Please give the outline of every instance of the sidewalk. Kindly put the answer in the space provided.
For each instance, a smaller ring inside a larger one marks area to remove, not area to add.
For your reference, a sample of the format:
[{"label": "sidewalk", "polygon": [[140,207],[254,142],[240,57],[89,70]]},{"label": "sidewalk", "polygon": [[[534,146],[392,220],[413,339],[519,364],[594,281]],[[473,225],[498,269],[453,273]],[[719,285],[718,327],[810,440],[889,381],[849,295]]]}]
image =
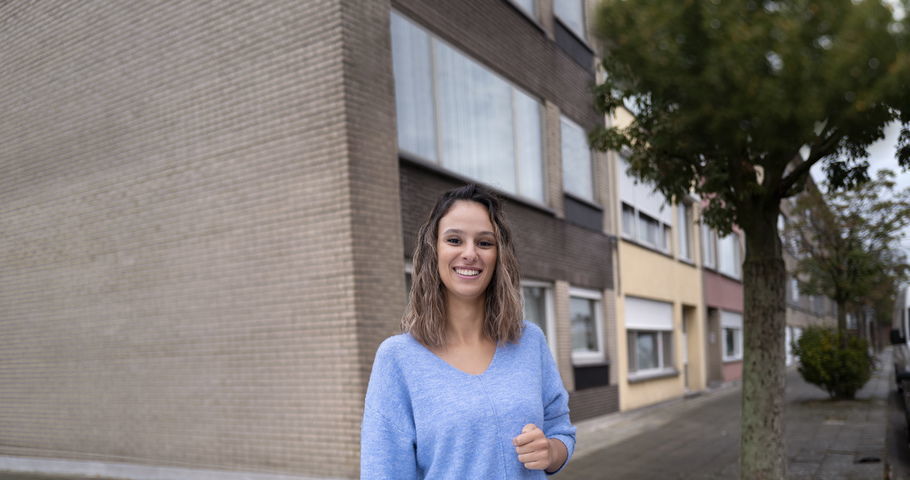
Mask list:
[{"label": "sidewalk", "polygon": [[[659,405],[578,423],[578,449],[572,463],[558,476],[563,480],[591,480],[612,478],[633,479],[739,479],[740,416],[740,385],[733,385],[692,398],[676,400]],[[795,369],[788,371],[784,422],[788,464],[788,478],[796,480],[821,479],[882,479],[886,469],[885,446],[888,398],[891,387],[891,353],[889,349],[879,356],[880,368],[853,401],[830,401],[824,391],[803,381]]]}]

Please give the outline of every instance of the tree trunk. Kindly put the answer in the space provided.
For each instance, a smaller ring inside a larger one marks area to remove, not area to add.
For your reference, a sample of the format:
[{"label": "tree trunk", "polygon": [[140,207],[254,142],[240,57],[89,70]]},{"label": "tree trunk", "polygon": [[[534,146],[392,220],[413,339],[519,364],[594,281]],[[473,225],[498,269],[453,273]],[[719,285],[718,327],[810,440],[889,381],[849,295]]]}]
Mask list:
[{"label": "tree trunk", "polygon": [[837,301],[837,329],[839,333],[843,334],[846,329],[846,319],[847,313],[846,306],[846,302],[842,301]]},{"label": "tree trunk", "polygon": [[742,404],[741,472],[743,480],[784,480],[786,472],[786,459],[783,442],[783,419],[785,380],[785,287],[786,272],[777,231],[776,212],[761,212],[761,217],[744,226],[746,242],[746,256],[744,264],[744,350]]}]

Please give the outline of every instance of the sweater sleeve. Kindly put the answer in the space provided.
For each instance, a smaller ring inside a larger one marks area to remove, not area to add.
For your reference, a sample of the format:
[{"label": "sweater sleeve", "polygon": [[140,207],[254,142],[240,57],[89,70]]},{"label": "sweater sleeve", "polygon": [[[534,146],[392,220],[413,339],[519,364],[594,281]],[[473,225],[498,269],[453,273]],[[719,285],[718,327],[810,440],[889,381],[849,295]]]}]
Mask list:
[{"label": "sweater sleeve", "polygon": [[380,346],[375,357],[366,396],[361,431],[361,455],[360,476],[361,480],[376,480],[395,479],[410,480],[419,478],[416,457],[416,436],[407,389],[399,368],[392,343],[388,340]]},{"label": "sweater sleeve", "polygon": [[559,472],[567,465],[574,452],[576,427],[570,423],[568,400],[568,395],[545,338],[541,335],[540,343],[543,378],[542,389],[544,412],[544,431],[547,437],[558,439],[565,444],[567,451],[567,457],[562,466],[554,472],[546,474],[551,475]]}]

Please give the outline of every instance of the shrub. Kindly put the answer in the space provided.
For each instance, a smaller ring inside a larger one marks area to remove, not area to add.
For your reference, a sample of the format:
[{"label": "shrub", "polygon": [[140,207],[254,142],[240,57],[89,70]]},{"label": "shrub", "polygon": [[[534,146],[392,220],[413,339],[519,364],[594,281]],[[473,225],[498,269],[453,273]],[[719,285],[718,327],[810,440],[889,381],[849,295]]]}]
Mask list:
[{"label": "shrub", "polygon": [[798,370],[805,380],[827,391],[832,398],[845,399],[852,399],[857,391],[870,379],[874,366],[874,358],[869,354],[867,341],[847,333],[838,333],[835,329],[814,326],[805,329],[801,337],[793,345],[794,354],[799,357],[800,363]]}]

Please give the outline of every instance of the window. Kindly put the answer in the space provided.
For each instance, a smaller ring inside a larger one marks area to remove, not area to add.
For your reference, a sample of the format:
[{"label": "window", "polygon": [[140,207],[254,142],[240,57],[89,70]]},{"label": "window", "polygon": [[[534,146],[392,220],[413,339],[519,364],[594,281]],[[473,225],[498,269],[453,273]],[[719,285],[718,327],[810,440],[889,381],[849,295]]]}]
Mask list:
[{"label": "window", "polygon": [[486,183],[502,190],[544,203],[544,183],[541,103],[477,62],[427,32],[395,11],[391,16],[392,41],[399,149],[418,158],[435,163],[454,172]]},{"label": "window", "polygon": [[629,356],[629,374],[647,372],[651,371],[656,372],[673,368],[672,355],[672,346],[673,332],[628,330]]},{"label": "window", "polygon": [[572,339],[572,353],[573,363],[577,365],[603,362],[605,358],[602,337],[602,321],[601,302],[602,294],[596,291],[570,288],[570,312]]},{"label": "window", "polygon": [[673,213],[662,194],[654,191],[652,187],[639,182],[626,173],[628,163],[622,158],[619,166],[622,170],[620,177],[620,186],[622,229],[624,237],[631,240],[663,252],[669,253],[671,246],[671,225],[673,221]]},{"label": "window", "polygon": [[625,236],[632,238],[636,238],[636,213],[633,207],[622,203],[622,231]]},{"label": "window", "polygon": [[817,315],[821,315],[825,313],[825,296],[818,295],[813,298],[814,313]]},{"label": "window", "polygon": [[741,277],[741,260],[739,235],[734,232],[717,241],[718,270],[724,274],[737,279]]},{"label": "window", "polygon": [[585,29],[584,0],[554,0],[554,14],[561,22],[581,39],[585,39]]},{"label": "window", "polygon": [[799,287],[799,281],[794,275],[790,279],[790,284],[791,300],[794,302],[799,302],[800,298]]},{"label": "window", "polygon": [[743,329],[742,324],[742,314],[723,311],[721,313],[721,324],[723,331],[723,361],[737,361],[742,360]]},{"label": "window", "polygon": [[716,235],[713,229],[711,229],[707,224],[703,223],[701,225],[702,234],[703,256],[703,266],[713,268],[716,266]]},{"label": "window", "polygon": [[629,371],[631,376],[639,375],[644,376],[673,369],[674,363],[673,334],[673,307],[671,303],[657,301],[633,297],[625,297],[625,324],[627,332]]},{"label": "window", "polygon": [[561,145],[564,187],[565,191],[582,199],[594,202],[594,190],[591,152],[584,130],[578,125],[565,117],[561,117]]},{"label": "window", "polygon": [[539,326],[546,336],[551,350],[555,357],[555,337],[553,317],[554,317],[552,295],[552,288],[550,284],[532,281],[522,281],[522,294],[524,319]]},{"label": "window", "polygon": [[536,0],[512,0],[513,3],[520,7],[520,9],[533,19],[536,19]]},{"label": "window", "polygon": [[678,205],[678,222],[677,229],[679,233],[679,249],[678,254],[679,258],[692,261],[692,257],[690,249],[690,237],[691,213],[692,207],[686,203],[682,203]]}]

